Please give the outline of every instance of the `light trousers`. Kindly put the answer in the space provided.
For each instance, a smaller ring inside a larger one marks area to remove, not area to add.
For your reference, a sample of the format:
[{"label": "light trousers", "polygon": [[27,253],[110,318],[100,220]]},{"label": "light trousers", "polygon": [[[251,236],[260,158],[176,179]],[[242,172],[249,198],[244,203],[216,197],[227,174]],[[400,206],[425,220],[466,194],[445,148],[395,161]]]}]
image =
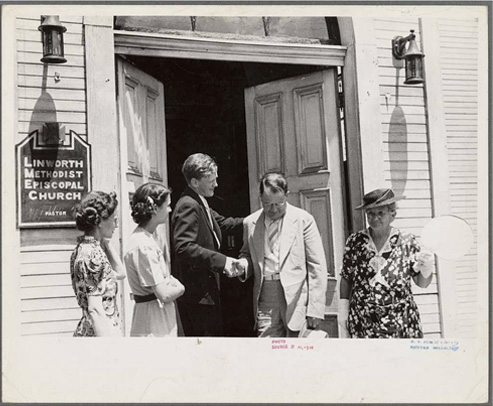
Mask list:
[{"label": "light trousers", "polygon": [[299,331],[291,331],[287,326],[286,317],[286,310],[287,306],[282,285],[280,281],[276,280],[264,280],[259,299],[257,317],[257,333],[259,337],[298,337]]}]

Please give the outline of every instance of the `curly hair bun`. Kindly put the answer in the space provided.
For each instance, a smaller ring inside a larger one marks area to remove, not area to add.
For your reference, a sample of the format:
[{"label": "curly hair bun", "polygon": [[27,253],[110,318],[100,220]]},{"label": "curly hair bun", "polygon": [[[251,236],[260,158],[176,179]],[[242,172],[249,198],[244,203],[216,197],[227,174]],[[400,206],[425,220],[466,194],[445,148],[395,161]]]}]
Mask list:
[{"label": "curly hair bun", "polygon": [[135,223],[140,225],[144,224],[150,220],[157,209],[159,207],[166,201],[171,192],[171,190],[160,184],[154,183],[147,183],[140,186],[135,192],[130,203],[131,209],[131,215]]},{"label": "curly hair bun", "polygon": [[102,220],[106,219],[112,215],[116,208],[118,203],[114,192],[109,194],[99,191],[92,191],[85,195],[79,204],[76,205],[73,209],[75,215],[76,225],[78,229],[85,232],[90,231],[100,224]]}]

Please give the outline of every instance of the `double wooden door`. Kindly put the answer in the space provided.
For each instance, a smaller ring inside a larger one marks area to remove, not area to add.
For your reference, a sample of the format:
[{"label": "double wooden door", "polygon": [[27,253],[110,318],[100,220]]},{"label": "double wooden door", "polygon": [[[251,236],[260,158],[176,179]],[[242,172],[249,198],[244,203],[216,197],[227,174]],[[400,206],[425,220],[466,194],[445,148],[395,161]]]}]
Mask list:
[{"label": "double wooden door", "polygon": [[[263,174],[270,171],[281,171],[287,176],[290,190],[287,201],[309,211],[315,218],[323,240],[329,273],[326,314],[334,321],[337,311],[336,277],[340,268],[345,236],[345,225],[343,209],[343,190],[341,164],[341,149],[340,122],[337,103],[337,81],[335,69],[329,69],[297,77],[272,82],[245,89],[245,100],[249,177],[250,203],[252,211],[259,209],[258,182]],[[122,196],[129,198],[140,184],[151,181],[167,184],[166,156],[165,101],[162,83],[122,59],[118,59],[118,77],[119,118],[122,165]],[[124,251],[126,239],[135,227],[131,219],[128,201],[122,201],[122,237]],[[166,224],[156,235],[164,249],[168,249],[168,230]],[[127,293],[124,298],[127,327],[131,313],[131,303]]]}]

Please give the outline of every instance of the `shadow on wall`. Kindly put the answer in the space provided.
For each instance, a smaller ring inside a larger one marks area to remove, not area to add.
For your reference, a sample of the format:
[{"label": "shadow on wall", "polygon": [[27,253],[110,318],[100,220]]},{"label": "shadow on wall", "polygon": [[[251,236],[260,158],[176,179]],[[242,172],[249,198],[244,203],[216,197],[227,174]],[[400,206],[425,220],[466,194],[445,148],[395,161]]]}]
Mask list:
[{"label": "shadow on wall", "polygon": [[[65,128],[63,127],[58,130],[58,126],[46,124],[49,123],[57,123],[57,113],[55,104],[52,96],[47,90],[47,68],[46,63],[43,68],[42,86],[41,88],[42,92],[36,102],[31,116],[28,133],[29,134],[38,129],[39,133],[38,139],[42,142],[49,144],[59,140],[54,141],[48,137],[53,136],[58,137],[58,133],[60,130],[60,135],[64,137]],[[38,149],[31,150],[31,156],[33,160],[38,159],[38,155],[42,154],[43,159],[46,159],[46,162],[55,162],[58,154],[58,149],[53,148],[47,151],[42,151]],[[53,170],[55,166],[46,168],[48,171]],[[54,131],[49,132],[47,128],[53,128]],[[43,180],[51,181],[51,178],[47,178]]]},{"label": "shadow on wall", "polygon": [[406,119],[403,109],[399,106],[395,106],[392,113],[390,120],[388,139],[389,145],[390,175],[392,189],[397,192],[403,193],[406,186],[408,170],[408,154],[407,147],[408,135]]},{"label": "shadow on wall", "polygon": [[[402,68],[401,61],[394,61],[394,66],[396,69],[396,87],[395,104],[390,118],[388,138],[390,169],[391,188],[398,194],[403,194],[406,187],[408,171],[408,132],[406,118],[403,110],[399,103],[399,79]],[[400,63],[397,66],[395,62]]]}]

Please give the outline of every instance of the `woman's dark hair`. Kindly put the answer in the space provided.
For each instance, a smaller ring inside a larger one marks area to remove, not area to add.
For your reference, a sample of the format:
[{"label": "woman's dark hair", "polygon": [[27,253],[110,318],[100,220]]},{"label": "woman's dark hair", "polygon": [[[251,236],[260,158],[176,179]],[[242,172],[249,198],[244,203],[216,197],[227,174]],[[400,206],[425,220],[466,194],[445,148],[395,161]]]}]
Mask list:
[{"label": "woman's dark hair", "polygon": [[115,192],[107,193],[100,191],[91,191],[84,196],[79,204],[73,207],[73,211],[75,215],[76,227],[80,230],[85,232],[90,231],[100,224],[102,220],[109,218],[114,212],[118,204]]},{"label": "woman's dark hair", "polygon": [[140,225],[145,223],[151,219],[156,210],[156,207],[160,207],[167,199],[171,193],[170,189],[160,184],[152,183],[147,183],[140,186],[135,192],[130,203],[131,209],[131,215],[135,223]]}]

